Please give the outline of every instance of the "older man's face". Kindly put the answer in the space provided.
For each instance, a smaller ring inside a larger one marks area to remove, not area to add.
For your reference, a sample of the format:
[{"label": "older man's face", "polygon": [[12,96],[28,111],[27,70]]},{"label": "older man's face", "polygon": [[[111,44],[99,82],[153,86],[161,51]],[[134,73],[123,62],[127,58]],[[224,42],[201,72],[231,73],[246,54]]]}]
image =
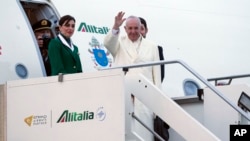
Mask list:
[{"label": "older man's face", "polygon": [[140,29],[141,31],[140,21],[137,20],[139,19],[133,18],[128,21],[127,22],[125,27],[124,27],[129,39],[132,41],[136,41],[140,36],[141,32]]}]

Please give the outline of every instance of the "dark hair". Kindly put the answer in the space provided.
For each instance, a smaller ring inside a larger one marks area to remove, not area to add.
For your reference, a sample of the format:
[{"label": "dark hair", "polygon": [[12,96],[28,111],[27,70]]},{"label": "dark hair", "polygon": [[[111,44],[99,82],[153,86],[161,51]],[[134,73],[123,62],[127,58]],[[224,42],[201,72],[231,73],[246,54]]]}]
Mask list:
[{"label": "dark hair", "polygon": [[144,19],[141,17],[139,17],[141,24],[143,24],[147,30],[147,24],[145,20],[146,19]]},{"label": "dark hair", "polygon": [[66,24],[68,24],[69,21],[72,20],[75,22],[75,18],[69,15],[64,15],[66,16],[61,17],[59,21],[59,25],[61,26],[65,23]]}]

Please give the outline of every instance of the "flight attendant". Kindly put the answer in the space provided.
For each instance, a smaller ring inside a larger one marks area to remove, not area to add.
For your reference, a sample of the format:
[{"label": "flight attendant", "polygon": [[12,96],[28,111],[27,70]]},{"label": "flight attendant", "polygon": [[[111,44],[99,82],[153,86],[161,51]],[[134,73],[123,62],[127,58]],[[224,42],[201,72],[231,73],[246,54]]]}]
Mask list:
[{"label": "flight attendant", "polygon": [[61,17],[59,21],[59,32],[58,36],[50,41],[49,46],[49,55],[51,67],[51,74],[53,75],[57,75],[60,73],[67,74],[78,73],[82,72],[81,59],[80,61],[78,46],[74,45],[71,39],[72,35],[74,34],[75,26],[75,18],[69,15],[64,15],[66,16]]}]

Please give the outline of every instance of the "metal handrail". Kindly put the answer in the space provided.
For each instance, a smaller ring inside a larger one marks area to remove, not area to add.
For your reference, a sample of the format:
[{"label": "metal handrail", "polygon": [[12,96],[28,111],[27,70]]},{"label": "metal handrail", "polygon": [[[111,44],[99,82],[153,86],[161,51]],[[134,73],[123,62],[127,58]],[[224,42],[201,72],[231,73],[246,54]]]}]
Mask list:
[{"label": "metal handrail", "polygon": [[243,110],[233,103],[219,91],[205,79],[200,75],[193,69],[184,62],[180,60],[164,61],[165,60],[161,61],[157,61],[153,62],[143,63],[132,65],[119,66],[115,67],[99,69],[102,70],[118,69],[122,69],[121,68],[125,71],[128,71],[130,67],[131,68],[146,67],[150,66],[166,64],[173,64],[178,63],[180,64],[201,81],[215,93],[227,103],[233,108],[237,111],[247,119],[250,121],[250,118]]},{"label": "metal handrail", "polygon": [[165,141],[162,137],[149,127],[142,121],[139,119],[140,118],[136,116],[134,112],[132,113],[132,117],[136,120],[143,126],[152,133],[155,137],[161,141]]},{"label": "metal handrail", "polygon": [[229,82],[225,85],[230,85],[233,79],[246,77],[250,77],[250,74],[244,74],[242,75],[236,75],[223,77],[211,78],[207,79],[207,81],[215,81],[215,84],[216,86],[220,84],[217,83],[218,80],[224,80],[229,79]]}]

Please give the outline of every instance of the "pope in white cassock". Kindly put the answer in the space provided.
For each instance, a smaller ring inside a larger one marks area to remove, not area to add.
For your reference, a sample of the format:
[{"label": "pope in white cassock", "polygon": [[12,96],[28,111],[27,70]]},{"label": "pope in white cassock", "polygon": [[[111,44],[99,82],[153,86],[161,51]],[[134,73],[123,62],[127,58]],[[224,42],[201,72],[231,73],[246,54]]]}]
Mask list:
[{"label": "pope in white cassock", "polygon": [[[143,63],[155,61],[160,61],[159,56],[158,49],[157,45],[149,41],[141,36],[140,32],[141,26],[140,19],[135,16],[130,16],[127,18],[123,18],[125,12],[119,12],[115,18],[115,21],[112,30],[108,33],[104,39],[104,45],[111,53],[114,59],[114,65],[118,66],[138,64],[139,63]],[[150,80],[158,87],[161,88],[160,67],[158,64],[153,66],[132,69],[129,70],[129,73],[141,73]],[[134,98],[134,104],[135,108],[134,111],[136,116],[145,123],[153,130],[153,113],[145,106],[141,102]],[[147,141],[153,141],[153,134],[140,124],[141,123],[136,122],[135,127],[135,131],[138,135],[142,137]],[[124,27],[127,35],[123,36],[120,36],[120,31],[119,27],[123,24],[124,21],[126,21]]]}]

